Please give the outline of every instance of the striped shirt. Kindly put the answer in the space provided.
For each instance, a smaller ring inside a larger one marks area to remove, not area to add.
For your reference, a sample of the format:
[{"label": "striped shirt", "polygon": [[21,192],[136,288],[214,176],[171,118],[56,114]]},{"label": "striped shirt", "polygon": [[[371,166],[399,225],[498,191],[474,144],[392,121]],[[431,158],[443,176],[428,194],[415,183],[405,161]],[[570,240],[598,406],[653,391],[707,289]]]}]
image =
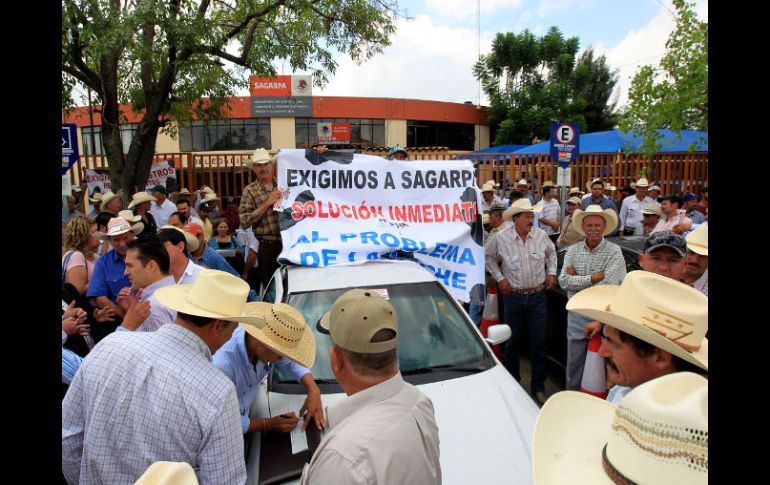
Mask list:
[{"label": "striped shirt", "polygon": [[[240,406],[242,433],[246,433],[250,424],[249,413],[252,402],[256,396],[261,382],[267,377],[273,364],[258,361],[256,366],[249,361],[245,344],[246,332],[240,325],[234,332],[230,340],[213,355],[213,363],[218,368],[234,383]],[[304,367],[287,359],[283,358],[274,363],[274,365],[287,371],[298,381],[311,371]]]},{"label": "striped shirt", "polygon": [[[270,197],[271,190],[266,189],[261,182],[257,180],[246,186],[243,192],[239,207],[241,226],[246,227],[251,227],[257,237],[265,236],[269,235],[274,236],[280,236],[280,231],[277,212],[270,206],[262,213],[258,215],[253,213]],[[275,180],[272,185],[275,187]]]},{"label": "striped shirt", "polygon": [[708,297],[708,269],[706,269],[702,275],[693,283],[693,287],[698,290],[702,292],[704,295]]},{"label": "striped shirt", "polygon": [[[513,223],[509,228],[497,234],[497,236],[489,239],[485,248],[485,260],[487,270],[498,283],[505,279],[509,282],[512,288],[522,290],[534,288],[544,283],[547,275],[556,275],[557,265],[556,251],[553,243],[542,229],[533,227],[526,237],[526,241],[519,236]],[[497,262],[497,255],[502,258],[502,271]]]},{"label": "striped shirt", "polygon": [[94,484],[133,483],[156,461],[181,461],[189,463],[194,469],[200,484],[243,484],[247,480],[237,396],[233,384],[211,362],[211,350],[195,333],[177,324],[170,324],[150,333],[116,332],[103,339],[86,358],[71,384],[62,404],[62,470],[68,482]]},{"label": "striped shirt", "polygon": [[[584,241],[574,244],[567,249],[559,279],[559,285],[566,290],[568,298],[572,298],[574,294],[586,288],[597,285],[620,285],[626,274],[626,267],[621,248],[603,238],[600,244],[591,252]],[[603,280],[595,284],[591,283],[591,274],[602,271],[605,276]],[[566,274],[566,269],[569,265],[574,268],[578,275],[572,276]]]},{"label": "striped shirt", "polygon": [[150,300],[150,314],[144,322],[137,329],[137,331],[151,332],[157,330],[164,324],[172,323],[176,320],[177,312],[169,308],[162,304],[155,298],[154,294],[157,289],[175,284],[173,276],[169,275],[145,287],[142,291],[141,302]]},{"label": "striped shirt", "polygon": [[643,217],[642,211],[647,205],[655,203],[650,197],[646,197],[640,202],[636,195],[632,195],[623,199],[619,215],[619,229],[622,230],[627,227],[630,228],[636,228],[641,226]]},{"label": "striped shirt", "polygon": [[[545,218],[553,222],[558,223],[560,218],[560,204],[556,199],[552,199],[547,202],[543,199],[542,202],[543,208],[539,215],[539,219]],[[560,232],[545,224],[538,222],[540,228],[544,230],[549,235]]]}]

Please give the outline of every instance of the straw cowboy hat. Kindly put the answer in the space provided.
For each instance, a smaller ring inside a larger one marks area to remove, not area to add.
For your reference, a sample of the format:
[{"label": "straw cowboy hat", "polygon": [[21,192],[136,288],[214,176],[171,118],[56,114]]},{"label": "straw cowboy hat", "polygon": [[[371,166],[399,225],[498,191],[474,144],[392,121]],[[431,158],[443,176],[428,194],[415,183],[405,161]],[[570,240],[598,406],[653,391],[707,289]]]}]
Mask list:
[{"label": "straw cowboy hat", "polygon": [[480,191],[483,193],[484,192],[494,192],[495,190],[495,185],[493,181],[489,181],[485,183],[481,187]]},{"label": "straw cowboy hat", "polygon": [[534,483],[540,485],[583,483],[598,484],[629,483],[664,485],[703,484],[708,483],[708,380],[694,373],[680,372],[663,376],[640,385],[629,392],[618,406],[585,393],[570,391],[559,392],[550,398],[541,409],[536,420],[532,444],[532,464]]},{"label": "straw cowboy hat", "polygon": [[177,462],[159,461],[152,464],[145,472],[133,485],[198,485],[199,483],[193,468],[187,462]]},{"label": "straw cowboy hat", "polygon": [[514,215],[524,212],[529,212],[536,213],[542,211],[542,206],[532,206],[530,201],[526,198],[522,198],[515,201],[509,208],[504,211],[503,216],[504,221],[511,221]]},{"label": "straw cowboy hat", "polygon": [[708,342],[705,336],[708,329],[708,297],[696,289],[667,277],[645,271],[629,271],[621,285],[601,285],[588,288],[577,293],[568,301],[566,309],[603,323],[640,339],[708,371]]},{"label": "straw cowboy hat", "polygon": [[119,196],[111,191],[107,191],[101,198],[99,210],[103,212],[106,211],[106,207],[109,202]]},{"label": "straw cowboy hat", "polygon": [[266,165],[272,163],[274,159],[265,148],[257,148],[249,159],[246,160],[245,163],[248,167],[255,165]]},{"label": "straw cowboy hat", "polygon": [[93,197],[89,197],[89,199],[90,203],[94,204],[98,204],[100,203],[102,199],[102,195],[101,192],[95,192],[93,195]]},{"label": "straw cowboy hat", "polygon": [[485,212],[486,213],[482,213],[482,225],[486,225],[489,224],[489,214]]},{"label": "straw cowboy hat", "polygon": [[201,199],[201,203],[204,203],[209,202],[215,200],[219,200],[219,198],[216,193],[212,192],[206,194],[202,200]]},{"label": "straw cowboy hat", "polygon": [[243,314],[252,317],[257,317],[263,324],[257,325],[239,320],[241,327],[250,335],[280,355],[307,368],[313,367],[316,351],[314,337],[302,313],[291,306],[283,303],[270,304],[265,302],[251,302],[244,305]]},{"label": "straw cowboy hat", "polygon": [[645,178],[640,178],[640,179],[636,181],[636,184],[632,183],[633,187],[634,188],[638,187],[645,188],[649,186],[649,181]]},{"label": "straw cowboy hat", "polygon": [[574,194],[578,194],[579,197],[582,197],[585,193],[580,190],[579,187],[572,187],[569,191],[567,195],[570,196]]},{"label": "straw cowboy hat", "polygon": [[541,189],[549,187],[557,187],[558,189],[558,185],[555,185],[552,181],[548,180],[549,181],[546,181],[542,184]]},{"label": "straw cowboy hat", "polygon": [[141,191],[136,193],[132,195],[132,199],[128,206],[128,209],[132,209],[136,206],[143,203],[148,202],[156,202],[156,199],[145,191]]},{"label": "straw cowboy hat", "polygon": [[593,184],[598,182],[599,183],[602,185],[602,189],[603,187],[604,189],[605,185],[599,178],[596,178],[586,183],[586,187],[588,192],[591,192],[591,188]]},{"label": "straw cowboy hat", "polygon": [[188,189],[183,187],[179,192],[179,195],[192,195],[192,194]]},{"label": "straw cowboy hat", "polygon": [[264,321],[260,316],[245,315],[244,309],[250,289],[249,285],[241,279],[226,272],[212,269],[204,269],[199,274],[195,281],[188,285],[172,285],[156,290],[155,295],[160,303],[178,312],[191,315],[222,320],[242,322],[257,325],[264,325]]},{"label": "straw cowboy hat", "polygon": [[526,187],[530,186],[529,185],[528,181],[526,179],[522,178],[517,182],[517,186],[522,185]]},{"label": "straw cowboy hat", "polygon": [[656,215],[660,216],[662,213],[660,205],[656,203],[652,203],[645,206],[645,207],[641,212],[643,214]]},{"label": "straw cowboy hat", "polygon": [[142,220],[141,216],[135,215],[134,214],[131,210],[122,210],[118,212],[118,217],[120,217],[131,223],[134,223],[139,222]]},{"label": "straw cowboy hat", "polygon": [[648,187],[648,191],[656,191],[660,193],[661,191],[660,187],[656,185],[653,185]]},{"label": "straw cowboy hat", "polygon": [[176,226],[167,224],[160,227],[160,229],[172,229],[176,230],[180,232],[185,236],[187,247],[188,252],[194,252],[198,250],[200,246],[200,242],[198,240],[196,236],[191,233]]},{"label": "straw cowboy hat", "polygon": [[708,256],[708,224],[701,224],[695,229],[687,234],[685,238],[689,250],[703,256]]},{"label": "straw cowboy hat", "polygon": [[581,199],[577,197],[570,197],[566,202],[570,204],[579,205],[583,204],[582,203]]},{"label": "straw cowboy hat", "polygon": [[110,219],[107,225],[107,233],[96,232],[95,235],[98,239],[104,241],[108,240],[110,236],[115,236],[126,233],[130,231],[134,232],[134,234],[138,234],[142,232],[144,228],[143,222],[138,222],[132,225],[125,219],[121,217],[117,217]]},{"label": "straw cowboy hat", "polygon": [[484,185],[492,185],[495,189],[499,189],[500,188],[500,184],[496,183],[494,180],[490,179],[491,180],[486,181]]},{"label": "straw cowboy hat", "polygon": [[587,207],[585,211],[577,208],[573,214],[573,219],[575,226],[575,230],[580,234],[585,236],[582,227],[582,222],[585,217],[593,215],[597,215],[603,217],[606,223],[605,228],[603,232],[603,236],[606,236],[615,230],[618,223],[618,217],[614,210],[608,208],[603,210],[599,205],[593,204]]}]

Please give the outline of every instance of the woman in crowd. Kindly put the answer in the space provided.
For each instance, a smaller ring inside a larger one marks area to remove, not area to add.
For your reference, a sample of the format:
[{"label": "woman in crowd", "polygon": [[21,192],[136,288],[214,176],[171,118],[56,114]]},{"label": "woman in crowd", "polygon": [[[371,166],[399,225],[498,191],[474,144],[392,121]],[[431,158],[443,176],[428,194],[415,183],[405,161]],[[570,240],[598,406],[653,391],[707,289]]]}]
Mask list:
[{"label": "woman in crowd", "polygon": [[137,236],[141,239],[146,239],[147,237],[151,237],[157,234],[157,225],[153,215],[149,212],[151,205],[156,199],[145,191],[134,193],[132,199],[128,206],[128,209],[133,210],[133,214],[140,217],[140,219],[144,224],[144,230]]},{"label": "woman in crowd", "polygon": [[235,249],[234,256],[225,258],[239,274],[243,272],[243,259],[244,249],[238,238],[232,236],[229,231],[229,223],[223,218],[219,218],[214,221],[213,226],[215,233],[209,240],[210,247],[215,250],[226,249]]},{"label": "woman in crowd", "polygon": [[81,296],[85,294],[97,257],[96,252],[100,243],[96,236],[97,226],[95,221],[85,216],[79,216],[70,220],[67,224],[64,231],[62,258],[62,277],[63,283],[71,283]]}]

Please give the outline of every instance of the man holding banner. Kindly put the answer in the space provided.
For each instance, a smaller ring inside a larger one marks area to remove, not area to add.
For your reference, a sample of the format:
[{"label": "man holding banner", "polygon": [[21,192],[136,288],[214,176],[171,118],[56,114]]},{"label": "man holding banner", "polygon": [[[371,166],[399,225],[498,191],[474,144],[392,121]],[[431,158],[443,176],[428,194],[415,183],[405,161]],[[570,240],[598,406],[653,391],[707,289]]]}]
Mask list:
[{"label": "man holding banner", "polygon": [[266,288],[272,275],[278,267],[277,259],[283,249],[277,213],[273,210],[273,206],[281,197],[281,192],[277,189],[277,185],[273,175],[274,160],[265,149],[259,147],[245,164],[256,173],[256,180],[244,188],[239,207],[239,211],[241,226],[245,228],[252,228],[259,244],[257,269],[262,286]]}]

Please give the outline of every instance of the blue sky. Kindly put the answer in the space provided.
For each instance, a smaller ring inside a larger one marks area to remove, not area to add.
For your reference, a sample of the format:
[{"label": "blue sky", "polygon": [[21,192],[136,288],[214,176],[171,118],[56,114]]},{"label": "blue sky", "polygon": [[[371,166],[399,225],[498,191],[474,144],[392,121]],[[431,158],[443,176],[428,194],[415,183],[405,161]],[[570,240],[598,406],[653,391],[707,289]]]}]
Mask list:
[{"label": "blue sky", "polygon": [[[396,34],[391,38],[392,44],[373,59],[359,66],[343,56],[338,57],[339,68],[324,88],[314,87],[313,95],[390,97],[458,102],[478,102],[478,84],[470,72],[478,53],[475,0],[410,0],[398,2],[412,19],[398,19]],[[670,0],[481,0],[481,53],[487,53],[492,38],[499,32],[521,32],[526,28],[540,36],[555,24],[566,37],[579,36],[581,49],[593,46],[596,51],[605,55],[611,66],[619,69],[619,81],[616,94],[620,105],[626,102],[630,78],[644,64],[656,64],[665,51],[665,42],[674,25],[673,9]],[[708,1],[695,1],[698,15],[707,21]],[[278,65],[279,72],[291,74]],[[481,104],[487,101],[482,92]]]}]

